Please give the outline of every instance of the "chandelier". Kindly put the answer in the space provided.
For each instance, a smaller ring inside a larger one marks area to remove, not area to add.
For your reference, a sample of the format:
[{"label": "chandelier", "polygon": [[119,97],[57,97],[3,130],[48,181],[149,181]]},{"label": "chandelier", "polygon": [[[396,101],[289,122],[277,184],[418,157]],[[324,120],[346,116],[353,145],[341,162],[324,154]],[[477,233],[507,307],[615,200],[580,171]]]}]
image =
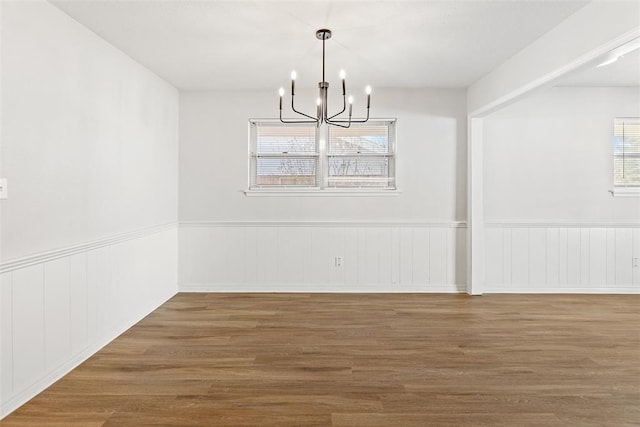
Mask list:
[{"label": "chandelier", "polygon": [[[317,107],[316,116],[309,115],[299,111],[295,107],[294,101],[295,97],[295,81],[297,76],[294,70],[291,74],[291,107],[292,111],[305,118],[293,119],[283,119],[282,114],[283,106],[284,88],[279,88],[280,101],[279,99],[280,121],[285,124],[296,123],[314,123],[319,127],[324,123],[345,128],[349,128],[352,123],[363,123],[369,120],[371,86],[367,86],[365,90],[367,95],[366,116],[365,120],[356,120],[352,119],[353,102],[353,96],[346,97],[346,89],[345,74],[344,70],[340,70],[340,77],[342,81],[342,91],[343,105],[342,110],[333,115],[329,115],[328,110],[328,92],[329,84],[325,79],[325,42],[332,37],[332,32],[327,29],[320,29],[316,31],[316,38],[322,41],[322,81],[318,83],[319,91],[319,95],[316,101]],[[340,118],[347,108],[347,101],[349,105],[348,114],[348,119]]]}]

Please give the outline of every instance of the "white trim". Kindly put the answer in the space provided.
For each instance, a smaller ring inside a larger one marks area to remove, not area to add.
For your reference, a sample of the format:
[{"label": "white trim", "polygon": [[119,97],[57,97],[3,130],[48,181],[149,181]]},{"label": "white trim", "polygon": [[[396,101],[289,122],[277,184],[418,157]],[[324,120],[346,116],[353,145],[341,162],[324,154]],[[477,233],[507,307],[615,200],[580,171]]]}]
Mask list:
[{"label": "white trim", "polygon": [[252,157],[261,158],[281,158],[285,157],[290,158],[316,158],[320,156],[320,153],[316,152],[312,153],[299,152],[277,153],[266,153],[258,154],[252,151],[251,155]]},{"label": "white trim", "polygon": [[524,221],[522,222],[497,222],[485,223],[486,228],[640,228],[640,222],[636,223],[614,223],[610,222],[602,223],[590,223],[568,222],[559,221],[545,222]]},{"label": "white trim", "polygon": [[103,238],[75,245],[34,254],[23,257],[8,260],[0,262],[0,274],[53,260],[107,246],[157,233],[177,226],[178,222],[172,222],[161,224]]},{"label": "white trim", "polygon": [[498,293],[515,294],[640,294],[640,287],[631,285],[627,286],[591,285],[584,287],[578,286],[554,285],[553,289],[550,285],[541,284],[486,284],[484,292],[494,294]]},{"label": "white trim", "polygon": [[184,283],[179,285],[179,292],[210,293],[245,293],[249,292],[258,293],[466,293],[466,284],[378,284],[357,284],[297,283],[293,284],[279,283],[262,284],[258,283]]},{"label": "white trim", "polygon": [[123,333],[136,324],[171,298],[177,294],[176,293],[160,298],[156,301],[140,312],[130,320],[124,323],[107,333],[95,344],[87,347],[56,369],[40,379],[24,390],[14,395],[6,401],[0,402],[0,420],[11,413],[43,391],[96,353]]},{"label": "white trim", "polygon": [[640,187],[616,187],[612,190],[610,190],[611,195],[614,197],[640,197]]},{"label": "white trim", "polygon": [[[276,125],[285,126],[306,126],[311,125],[316,126],[312,123],[286,124],[281,122],[279,118],[250,118],[248,120],[249,124],[267,123]],[[397,122],[397,117],[387,117],[375,118],[371,117],[368,121],[369,124],[374,123],[384,124],[386,125]],[[359,118],[353,117],[352,120],[363,120],[364,117]],[[354,122],[354,125],[363,124]],[[287,120],[287,118],[283,118],[283,119]]]},{"label": "white trim", "polygon": [[196,228],[219,227],[325,227],[348,228],[365,228],[374,227],[391,228],[395,227],[408,228],[467,228],[467,223],[463,221],[422,222],[402,221],[382,221],[360,222],[338,221],[181,221],[179,224],[180,228]]},{"label": "white trim", "polygon": [[484,203],[484,147],[484,119],[480,118],[468,117],[467,154],[468,161],[467,174],[467,215],[469,223],[467,235],[467,292],[471,295],[482,295],[485,279],[485,252]]},{"label": "white trim", "polygon": [[315,187],[307,189],[292,189],[284,188],[257,188],[244,190],[245,196],[254,197],[294,196],[296,197],[305,196],[320,197],[318,196],[333,197],[369,197],[392,196],[399,196],[402,192],[396,189],[377,189],[359,188],[339,189],[321,188]]}]

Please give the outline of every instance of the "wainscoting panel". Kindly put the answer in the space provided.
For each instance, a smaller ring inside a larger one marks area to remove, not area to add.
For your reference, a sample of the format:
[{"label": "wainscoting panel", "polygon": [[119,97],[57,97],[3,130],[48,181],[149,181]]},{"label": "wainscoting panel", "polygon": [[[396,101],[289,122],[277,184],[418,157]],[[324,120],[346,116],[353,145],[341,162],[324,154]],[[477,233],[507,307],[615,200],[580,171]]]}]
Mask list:
[{"label": "wainscoting panel", "polygon": [[303,222],[284,223],[276,222],[228,223],[206,222],[188,222],[180,224],[179,243],[179,288],[183,291],[196,291],[239,292],[252,291],[275,292],[280,291],[297,292],[465,292],[466,244],[466,225],[462,223],[325,223]]},{"label": "wainscoting panel", "polygon": [[54,382],[145,316],[177,292],[177,225],[171,224],[149,229],[6,262],[0,264],[0,399],[0,418],[5,416]]},{"label": "wainscoting panel", "polygon": [[70,256],[70,310],[69,314],[70,322],[70,346],[71,354],[75,354],[79,352],[88,345],[89,341],[88,328],[88,314],[89,316],[88,295],[87,258],[86,252]]},{"label": "wainscoting panel", "polygon": [[640,258],[640,225],[574,224],[491,224],[486,227],[486,284],[484,292],[547,293],[640,293],[640,268],[634,266],[634,260]]},{"label": "wainscoting panel", "polygon": [[44,315],[45,357],[45,370],[50,371],[56,368],[69,358],[70,354],[70,262],[69,258],[62,258],[44,263]]},{"label": "wainscoting panel", "polygon": [[13,386],[13,303],[13,298],[12,275],[11,273],[0,274],[0,402],[4,402],[6,398],[12,394]]},{"label": "wainscoting panel", "polygon": [[35,382],[45,374],[45,310],[44,287],[44,265],[34,265],[13,272],[12,277],[13,316],[12,323],[13,359],[13,387],[17,390],[25,389]]}]

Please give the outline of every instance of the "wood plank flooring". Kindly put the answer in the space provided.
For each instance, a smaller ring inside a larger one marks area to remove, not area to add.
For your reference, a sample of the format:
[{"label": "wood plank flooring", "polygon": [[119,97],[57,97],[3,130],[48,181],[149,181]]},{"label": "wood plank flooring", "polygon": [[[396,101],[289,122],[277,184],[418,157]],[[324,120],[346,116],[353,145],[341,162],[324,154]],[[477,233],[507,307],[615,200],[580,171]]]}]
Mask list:
[{"label": "wood plank flooring", "polygon": [[599,295],[490,295],[472,298],[465,295],[351,294],[179,294],[47,390],[0,422],[1,426],[349,426],[541,426],[640,425],[640,296]]}]

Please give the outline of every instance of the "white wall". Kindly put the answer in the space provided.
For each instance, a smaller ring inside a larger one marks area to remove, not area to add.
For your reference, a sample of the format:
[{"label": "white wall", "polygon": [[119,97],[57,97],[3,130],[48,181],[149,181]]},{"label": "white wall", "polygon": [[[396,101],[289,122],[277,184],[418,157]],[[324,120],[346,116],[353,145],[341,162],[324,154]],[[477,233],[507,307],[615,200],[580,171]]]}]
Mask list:
[{"label": "white wall", "polygon": [[640,117],[640,91],[636,88],[597,88],[557,87],[540,92],[487,117],[484,124],[485,210],[485,222],[490,223],[515,222],[549,222],[626,224],[640,222],[640,198],[628,198],[612,197],[608,191],[613,188],[612,144],[613,122],[614,117]]},{"label": "white wall", "polygon": [[[459,291],[464,285],[465,228],[466,200],[466,110],[465,90],[404,90],[382,89],[372,95],[372,110],[375,117],[397,117],[397,178],[399,194],[392,196],[282,196],[246,197],[243,192],[247,187],[248,165],[248,118],[275,117],[279,101],[276,92],[198,92],[182,94],[180,102],[180,250],[179,280],[182,290],[337,291]],[[313,98],[307,93],[300,104],[314,107]],[[335,267],[335,256],[343,257],[343,266]]]},{"label": "white wall", "polygon": [[372,96],[372,113],[374,117],[397,117],[397,178],[400,195],[394,197],[247,197],[242,193],[247,187],[248,165],[248,118],[277,117],[278,100],[276,90],[267,92],[189,92],[181,94],[180,105],[180,221],[401,221],[464,221],[466,212],[466,111],[465,90],[376,90]]},{"label": "white wall", "polygon": [[0,176],[8,178],[9,198],[0,202],[0,417],[10,413],[150,312],[177,292],[177,245],[178,91],[48,3],[40,2],[2,2],[1,31],[1,95],[2,113]]},{"label": "white wall", "polygon": [[177,221],[177,185],[178,91],[167,83],[79,24],[47,2],[4,2],[2,21],[2,155],[1,174],[8,179],[9,199],[1,202],[2,259],[12,259],[158,224]]},{"label": "white wall", "polygon": [[486,117],[484,121],[485,219],[488,226],[486,233],[486,292],[573,292],[640,293],[640,269],[634,259],[640,259],[640,198],[612,197],[612,138],[614,117],[640,117],[640,93],[636,87],[605,88],[556,87],[541,92]]}]

